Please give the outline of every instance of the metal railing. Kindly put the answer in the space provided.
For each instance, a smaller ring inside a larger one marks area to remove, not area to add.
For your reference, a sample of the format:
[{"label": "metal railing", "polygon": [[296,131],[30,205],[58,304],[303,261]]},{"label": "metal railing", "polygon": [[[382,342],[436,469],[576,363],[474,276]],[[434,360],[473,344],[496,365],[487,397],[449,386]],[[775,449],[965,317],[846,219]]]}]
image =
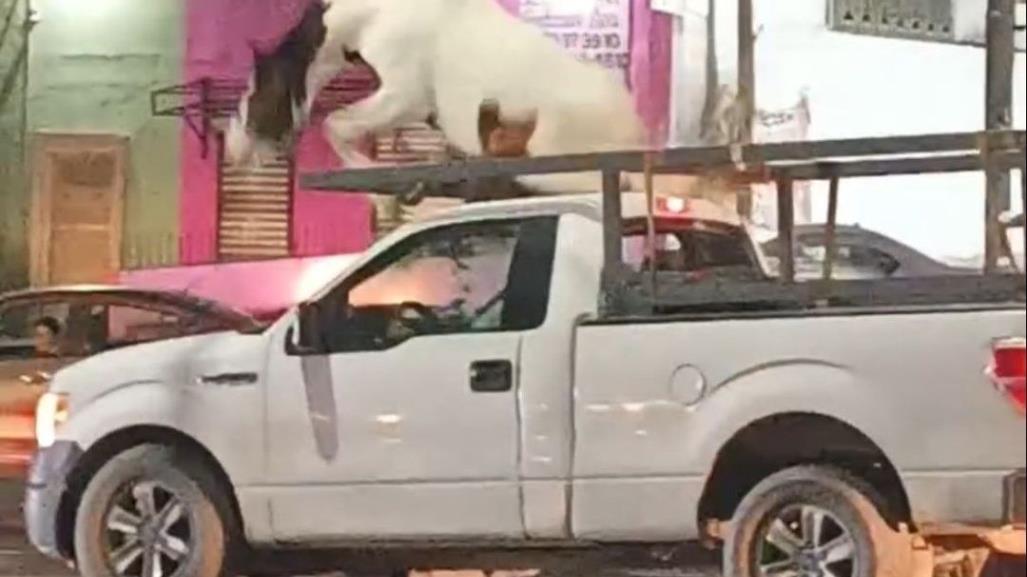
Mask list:
[{"label": "metal railing", "polygon": [[[181,118],[202,144],[201,154],[205,159],[210,152],[209,141],[217,132],[215,124],[234,115],[247,88],[247,82],[243,79],[203,77],[188,83],[164,87],[150,92],[151,114],[156,117],[166,117]],[[324,89],[315,102],[312,111],[312,122],[315,123],[331,112],[365,98],[377,89],[379,82],[374,71],[364,65],[353,69],[335,79]]]}]

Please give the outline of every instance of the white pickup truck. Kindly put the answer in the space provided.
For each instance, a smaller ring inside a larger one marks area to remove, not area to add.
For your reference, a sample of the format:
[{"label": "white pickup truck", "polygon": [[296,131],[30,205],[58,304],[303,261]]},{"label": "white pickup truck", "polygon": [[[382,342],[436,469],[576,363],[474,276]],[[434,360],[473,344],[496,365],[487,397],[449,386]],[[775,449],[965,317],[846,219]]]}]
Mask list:
[{"label": "white pickup truck", "polygon": [[[1024,404],[1024,302],[904,307],[690,311],[640,317],[603,316],[598,305],[604,246],[599,199],[576,197],[475,204],[408,226],[380,242],[328,288],[263,331],[190,337],[104,353],[58,372],[38,411],[39,452],[25,501],[29,535],[38,549],[74,563],[85,577],[214,577],[245,570],[255,551],[331,547],[339,568],[358,576],[384,570],[466,568],[537,568],[563,574],[594,575],[600,569],[681,565],[689,542],[722,543],[725,574],[742,577],[860,577],[928,575],[947,550],[990,549],[1023,554],[1025,439]],[[739,222],[699,202],[672,201],[656,219],[657,251],[647,250],[643,203],[627,199],[624,261],[638,269],[651,256],[659,269],[676,271],[696,284],[763,275],[762,258]]]}]

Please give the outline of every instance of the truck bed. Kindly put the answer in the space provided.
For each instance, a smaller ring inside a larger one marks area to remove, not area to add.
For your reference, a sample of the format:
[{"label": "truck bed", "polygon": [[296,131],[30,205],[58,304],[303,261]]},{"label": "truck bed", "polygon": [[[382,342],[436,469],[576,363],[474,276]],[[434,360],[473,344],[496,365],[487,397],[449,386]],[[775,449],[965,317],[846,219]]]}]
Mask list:
[{"label": "truck bed", "polygon": [[[984,510],[991,521],[1002,518],[1001,500],[994,497],[1005,476],[1027,465],[1027,452],[1022,417],[984,374],[994,338],[1024,337],[1027,317],[1023,306],[1006,306],[892,310],[887,314],[834,310],[817,314],[669,317],[637,323],[625,318],[586,323],[578,329],[576,359],[576,434],[575,477],[588,480],[578,489],[604,499],[645,495],[637,509],[656,538],[698,530],[681,524],[695,522],[707,476],[721,449],[745,427],[769,418],[799,414],[819,415],[853,428],[882,450],[903,481],[915,519],[976,523]],[[617,536],[619,519],[575,519],[586,535]]]}]

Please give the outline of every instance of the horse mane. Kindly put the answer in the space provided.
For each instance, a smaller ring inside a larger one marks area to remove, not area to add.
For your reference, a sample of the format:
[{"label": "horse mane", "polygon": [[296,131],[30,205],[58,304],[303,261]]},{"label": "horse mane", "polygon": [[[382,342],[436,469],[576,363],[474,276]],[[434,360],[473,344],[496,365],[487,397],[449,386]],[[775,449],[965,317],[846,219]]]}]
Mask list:
[{"label": "horse mane", "polygon": [[320,47],[324,43],[327,36],[327,30],[324,23],[324,15],[327,9],[327,5],[320,1],[310,3],[297,25],[293,27],[274,49],[264,52],[255,49],[255,55],[262,59],[272,58],[299,59],[308,64],[314,60]]}]

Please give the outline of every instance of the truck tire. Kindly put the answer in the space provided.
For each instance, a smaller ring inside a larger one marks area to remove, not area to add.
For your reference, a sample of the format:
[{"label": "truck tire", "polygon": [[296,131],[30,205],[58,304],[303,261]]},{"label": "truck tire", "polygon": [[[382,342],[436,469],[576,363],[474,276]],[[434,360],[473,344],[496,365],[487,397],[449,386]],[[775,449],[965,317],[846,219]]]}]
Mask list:
[{"label": "truck tire", "polygon": [[991,554],[991,557],[981,573],[981,577],[1022,577],[1026,574],[1024,558],[1000,554]]},{"label": "truck tire", "polygon": [[773,475],[756,486],[741,502],[731,523],[723,552],[725,577],[906,577],[911,573],[911,548],[903,547],[904,541],[885,522],[874,503],[873,492],[864,483],[840,470],[828,467],[808,466],[789,469]]},{"label": "truck tire", "polygon": [[83,577],[225,577],[228,573],[228,552],[231,541],[228,499],[210,473],[187,453],[160,445],[142,445],[119,454],[102,467],[88,485],[83,495],[77,516],[74,536],[78,569]]}]

